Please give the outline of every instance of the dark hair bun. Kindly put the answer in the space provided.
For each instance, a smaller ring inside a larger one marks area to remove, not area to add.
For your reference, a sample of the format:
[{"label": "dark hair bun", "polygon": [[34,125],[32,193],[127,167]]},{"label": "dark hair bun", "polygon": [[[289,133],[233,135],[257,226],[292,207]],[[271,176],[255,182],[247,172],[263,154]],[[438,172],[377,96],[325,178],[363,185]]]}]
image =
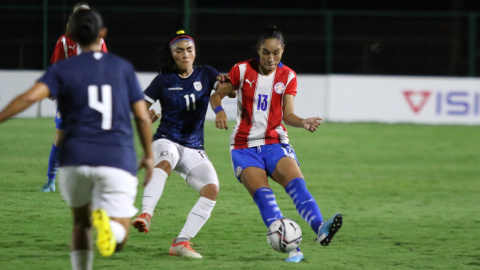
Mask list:
[{"label": "dark hair bun", "polygon": [[98,36],[100,30],[103,26],[103,21],[99,13],[95,11],[91,10],[80,10],[73,15],[70,23],[71,31],[70,33],[72,38],[82,46],[90,45]]},{"label": "dark hair bun", "polygon": [[284,38],[282,33],[279,28],[278,28],[274,25],[268,25],[268,27],[261,32],[263,33],[261,33],[257,43],[257,46],[260,47],[266,39],[276,39],[282,43],[280,44],[284,44]]}]

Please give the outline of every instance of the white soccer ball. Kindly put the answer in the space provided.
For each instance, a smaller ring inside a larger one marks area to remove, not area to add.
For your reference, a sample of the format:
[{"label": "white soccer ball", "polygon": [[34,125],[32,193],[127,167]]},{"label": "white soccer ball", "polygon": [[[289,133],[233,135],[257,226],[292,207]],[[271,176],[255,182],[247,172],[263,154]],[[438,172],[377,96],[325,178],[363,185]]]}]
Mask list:
[{"label": "white soccer ball", "polygon": [[282,218],[275,221],[269,226],[267,233],[267,240],[271,247],[275,250],[279,252],[288,253],[292,251],[298,247],[302,239],[302,232],[300,226],[294,221],[290,219],[286,218]]}]

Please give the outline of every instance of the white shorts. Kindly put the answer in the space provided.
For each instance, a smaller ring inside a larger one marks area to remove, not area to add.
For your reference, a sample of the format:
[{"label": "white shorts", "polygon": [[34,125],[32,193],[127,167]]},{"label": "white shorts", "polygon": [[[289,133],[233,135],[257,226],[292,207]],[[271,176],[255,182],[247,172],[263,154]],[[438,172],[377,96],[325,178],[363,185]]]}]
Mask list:
[{"label": "white shorts", "polygon": [[[174,172],[178,174],[193,188],[198,191],[205,185],[212,184],[219,186],[218,177],[214,168],[204,150],[188,148],[167,139],[158,139],[152,143],[152,148],[154,156],[155,166],[164,160],[169,162]],[[197,171],[193,169],[198,168]]]},{"label": "white shorts", "polygon": [[98,167],[86,166],[63,166],[58,169],[59,188],[62,196],[69,205],[74,208],[83,206],[91,202],[93,210],[103,208],[110,217],[123,218],[129,218],[134,216],[139,211],[134,206],[137,190],[138,181],[136,177],[124,170],[116,168],[102,166]]}]

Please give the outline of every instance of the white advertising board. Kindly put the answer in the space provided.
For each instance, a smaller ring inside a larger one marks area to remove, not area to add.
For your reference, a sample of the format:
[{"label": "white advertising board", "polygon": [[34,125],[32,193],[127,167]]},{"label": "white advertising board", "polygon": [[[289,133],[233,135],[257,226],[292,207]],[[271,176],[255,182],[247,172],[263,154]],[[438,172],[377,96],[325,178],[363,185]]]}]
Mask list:
[{"label": "white advertising board", "polygon": [[[5,108],[15,97],[24,92],[34,85],[35,81],[39,79],[43,72],[39,71],[0,71],[0,80],[1,84],[0,89],[0,109]],[[38,102],[18,115],[16,117],[35,117],[39,116],[38,109]]]},{"label": "white advertising board", "polygon": [[348,122],[373,122],[396,123],[445,124],[457,124],[480,125],[480,79],[467,78],[417,77],[355,76],[343,76],[335,75],[328,78],[328,117],[329,121]]}]

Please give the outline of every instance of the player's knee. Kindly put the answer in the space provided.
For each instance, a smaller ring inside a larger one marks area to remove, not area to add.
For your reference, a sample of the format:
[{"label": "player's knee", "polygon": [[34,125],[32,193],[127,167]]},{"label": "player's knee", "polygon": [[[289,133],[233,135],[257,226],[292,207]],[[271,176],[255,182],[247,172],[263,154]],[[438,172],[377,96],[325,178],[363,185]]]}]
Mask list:
[{"label": "player's knee", "polygon": [[209,184],[205,186],[200,190],[200,194],[201,196],[211,200],[216,200],[216,198],[219,192],[219,186],[215,184]]}]

